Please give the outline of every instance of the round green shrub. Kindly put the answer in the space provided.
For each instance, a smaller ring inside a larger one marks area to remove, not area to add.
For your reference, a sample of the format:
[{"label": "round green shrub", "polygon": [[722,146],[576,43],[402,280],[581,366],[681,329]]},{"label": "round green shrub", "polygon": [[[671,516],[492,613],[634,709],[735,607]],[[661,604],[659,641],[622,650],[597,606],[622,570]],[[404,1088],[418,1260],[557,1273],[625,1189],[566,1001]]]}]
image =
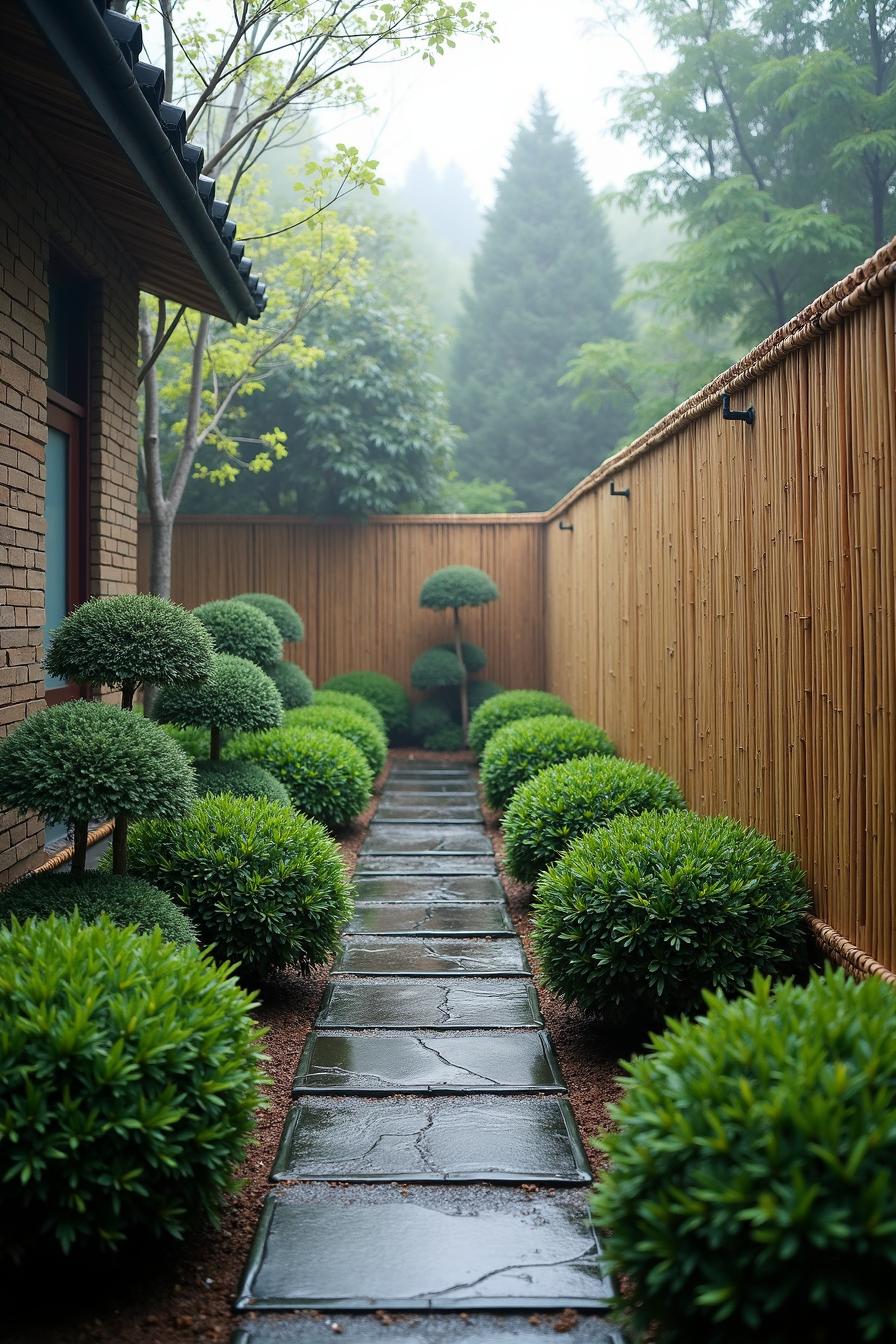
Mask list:
[{"label": "round green shrub", "polygon": [[464,667],[454,651],[442,646],[437,646],[429,649],[420,654],[413,663],[410,675],[411,683],[416,689],[425,691],[450,686],[460,686],[465,680]]},{"label": "round green shrub", "polygon": [[239,594],[235,600],[251,605],[261,611],[273,621],[284,642],[301,642],[304,638],[305,633],[303,621],[296,609],[284,599],[271,594],[257,593]]},{"label": "round green shrub", "polygon": [[516,789],[548,766],[588,755],[614,755],[614,748],[603,729],[594,724],[568,717],[547,715],[510,722],[493,734],[487,743],[480,762],[480,776],[486,801],[493,809],[506,807]]},{"label": "round green shrub", "polygon": [[411,730],[415,740],[428,750],[443,751],[460,750],[463,745],[463,735],[459,725],[455,723],[449,710],[440,699],[429,699],[412,706],[411,717]]},{"label": "round green shrub", "polygon": [[[485,669],[487,663],[487,656],[485,650],[479,646],[462,640],[461,647],[461,661],[469,677]],[[456,655],[454,643],[445,643],[436,647]]]},{"label": "round green shrub", "polygon": [[546,768],[518,787],[508,805],[502,824],[505,845],[504,860],[508,872],[518,880],[531,883],[565,851],[573,840],[606,823],[614,816],[682,808],[686,805],[678,785],[666,775],[637,762],[605,756],[584,756]]},{"label": "round green shrub", "polygon": [[420,606],[435,610],[444,610],[450,608],[480,606],[499,598],[499,592],[492,579],[483,570],[470,566],[454,565],[440,569],[428,577],[421,588]]},{"label": "round green shrub", "polygon": [[196,945],[196,933],[192,923],[168,895],[148,882],[132,876],[114,876],[110,873],[90,871],[79,880],[68,873],[49,872],[26,877],[0,892],[0,921],[9,925],[14,917],[21,923],[30,918],[45,919],[51,915],[68,916],[77,911],[84,925],[94,923],[105,914],[118,927],[136,926],[139,933],[149,933],[157,926],[166,940],[181,945]]},{"label": "round green shrub", "polygon": [[392,678],[379,673],[368,671],[356,671],[332,677],[324,685],[323,689],[346,692],[358,695],[367,700],[377,708],[383,716],[390,739],[396,735],[407,731],[409,726],[410,702],[402,686]]},{"label": "round green shrub", "polygon": [[245,659],[265,668],[282,660],[283,640],[274,621],[256,607],[236,599],[210,601],[195,608],[194,614],[208,630],[217,653],[231,655]]},{"label": "round green shrub", "polygon": [[279,691],[285,710],[300,708],[310,705],[313,701],[315,693],[312,682],[303,669],[285,659],[276,664],[266,667],[265,671]]},{"label": "round green shrub", "polygon": [[325,961],[339,946],[341,930],[353,913],[350,887],[338,848],[320,824],[296,813],[289,805],[260,799],[221,795],[201,798],[187,815],[171,823],[143,822],[134,829],[131,846],[133,871],[152,876],[159,886],[183,903],[196,926],[201,942],[213,943],[216,956],[239,962],[244,973],[259,977],[290,964],[306,970]]},{"label": "round green shrub", "polygon": [[264,730],[277,727],[282,720],[283,708],[279,692],[269,676],[251,661],[228,654],[219,654],[214,657],[211,675],[207,681],[198,686],[187,688],[166,687],[158,692],[153,711],[156,719],[182,727],[213,728],[235,732]]},{"label": "round green shrub", "polygon": [[247,761],[200,760],[195,763],[196,780],[199,796],[219,795],[226,793],[236,797],[260,798],[284,804],[290,804],[289,794],[283,784],[261,766]]},{"label": "round green shrub", "polygon": [[333,830],[346,826],[367,807],[372,792],[373,774],[358,748],[339,734],[316,728],[291,728],[236,736],[224,749],[224,758],[254,761],[266,769],[286,787],[293,805],[298,811]]},{"label": "round green shrub", "polygon": [[471,718],[469,732],[469,746],[480,757],[490,737],[500,728],[517,719],[536,717],[540,715],[563,715],[572,717],[573,712],[570,706],[558,697],[542,691],[516,690],[502,692],[487,698],[487,704],[481,704]]},{"label": "round green shrub", "polygon": [[199,1210],[213,1214],[234,1186],[232,1170],[243,1157],[261,1098],[259,1033],[250,1014],[253,1001],[234,981],[229,967],[215,965],[196,948],[167,942],[158,929],[149,936],[118,928],[105,918],[93,924],[53,917],[0,928],[0,1126],[5,1180],[0,1185],[0,1220],[26,1245],[48,1239],[68,1251],[77,1246],[115,1245],[132,1233],[182,1236]]},{"label": "round green shrub", "polygon": [[751,993],[731,999],[713,998],[699,1022],[673,1021],[646,1054],[626,1063],[625,1096],[612,1112],[619,1129],[602,1140],[611,1162],[597,1187],[593,1216],[613,1232],[604,1245],[609,1266],[628,1279],[627,1313],[635,1326],[673,1344],[746,1342],[835,1344],[896,1337],[893,1267],[896,1257],[896,1119],[896,998],[891,987],[873,976],[860,984],[831,969],[802,987],[788,981],[772,991],[770,981],[756,975]]},{"label": "round green shrub", "polygon": [[726,817],[705,818],[686,811],[620,816],[575,842],[542,876],[536,888],[534,937],[546,983],[569,1002],[576,1002],[584,1012],[604,1020],[655,1024],[668,1013],[698,1013],[704,989],[734,994],[749,984],[754,968],[769,974],[789,973],[804,964],[806,956],[805,916],[809,908],[805,880],[793,856],[779,850],[770,839]]},{"label": "round green shrub", "polygon": [[368,700],[359,695],[341,691],[327,690],[315,690],[313,697],[313,703],[317,706],[339,707],[349,709],[365,717],[387,737],[388,735],[385,720],[380,710]]},{"label": "round green shrub", "polygon": [[378,775],[385,765],[388,749],[385,735],[365,717],[350,709],[313,704],[306,708],[289,711],[284,717],[284,728],[317,728],[339,734],[357,747],[366,761],[373,775]]}]

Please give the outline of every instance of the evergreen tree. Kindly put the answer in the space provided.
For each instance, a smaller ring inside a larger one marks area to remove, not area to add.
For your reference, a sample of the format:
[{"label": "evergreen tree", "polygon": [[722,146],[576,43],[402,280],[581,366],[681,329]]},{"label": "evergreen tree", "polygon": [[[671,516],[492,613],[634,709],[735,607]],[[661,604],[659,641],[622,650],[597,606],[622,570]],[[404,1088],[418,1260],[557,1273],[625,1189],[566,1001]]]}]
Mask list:
[{"label": "evergreen tree", "polygon": [[556,118],[542,93],[536,101],[530,124],[519,127],[473,267],[472,290],[466,295],[453,354],[452,418],[467,434],[457,453],[462,475],[507,481],[530,510],[548,507],[612,451],[625,424],[617,413],[598,423],[557,384],[582,343],[627,334],[613,306],[620,287],[613,248],[603,212],[591,193],[573,140],[559,132]]}]

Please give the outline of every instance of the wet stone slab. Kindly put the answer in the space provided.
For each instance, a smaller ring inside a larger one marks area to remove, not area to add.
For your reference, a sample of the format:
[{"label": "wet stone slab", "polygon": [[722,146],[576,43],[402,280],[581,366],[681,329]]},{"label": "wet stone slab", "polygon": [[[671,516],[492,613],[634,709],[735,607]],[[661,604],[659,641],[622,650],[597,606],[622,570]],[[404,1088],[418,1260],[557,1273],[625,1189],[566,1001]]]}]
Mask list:
[{"label": "wet stone slab", "polygon": [[293,1084],[293,1094],[386,1095],[397,1093],[448,1094],[526,1092],[563,1092],[563,1082],[550,1040],[545,1032],[513,1032],[500,1035],[450,1035],[406,1034],[353,1036],[312,1030],[307,1039]]},{"label": "wet stone slab", "polygon": [[499,1182],[570,1184],[591,1183],[591,1173],[568,1102],[559,1097],[503,1098],[481,1097],[407,1098],[385,1100],[307,1097],[292,1106],[271,1175],[272,1180],[407,1181],[442,1182],[477,1180]]},{"label": "wet stone slab", "polygon": [[476,784],[472,777],[448,779],[433,775],[434,776],[408,776],[400,777],[390,776],[383,791],[383,797],[396,797],[408,794],[420,794],[430,797],[444,796],[455,797],[459,800],[467,801],[477,798]]},{"label": "wet stone slab", "polygon": [[355,898],[357,906],[369,902],[408,902],[424,905],[440,902],[452,904],[463,902],[504,902],[504,894],[498,876],[458,876],[454,877],[408,876],[378,877],[360,877],[355,884]]},{"label": "wet stone slab", "polygon": [[438,854],[403,854],[397,855],[367,854],[361,853],[356,870],[356,876],[390,875],[401,876],[420,875],[432,878],[471,875],[496,875],[497,871],[493,855],[489,853],[466,855]]},{"label": "wet stone slab", "polygon": [[498,936],[512,934],[512,925],[505,907],[499,903],[477,905],[472,903],[449,905],[443,902],[432,902],[428,904],[399,903],[380,905],[357,905],[355,914],[347,933],[354,935],[386,935],[395,939],[423,934],[457,937],[462,936]]},{"label": "wet stone slab", "polygon": [[409,824],[373,821],[362,849],[362,855],[433,854],[492,854],[492,846],[481,825]]},{"label": "wet stone slab", "polygon": [[481,822],[481,813],[477,802],[474,797],[456,799],[449,796],[409,793],[388,794],[383,797],[376,814],[376,821],[397,820],[452,822]]},{"label": "wet stone slab", "polygon": [[333,966],[333,973],[360,976],[522,976],[530,973],[519,939],[512,937],[491,940],[487,938],[462,939],[458,938],[395,938],[383,937],[353,937],[344,941],[342,949]]},{"label": "wet stone slab", "polygon": [[[286,1316],[266,1314],[232,1333],[230,1344],[320,1344],[337,1338],[340,1344],[546,1344],[557,1344],[558,1336],[569,1332],[569,1318],[559,1312],[539,1312],[537,1319],[529,1311],[429,1313],[424,1319],[418,1312],[389,1313],[388,1334],[380,1317],[361,1312],[291,1313]],[[622,1334],[602,1315],[580,1315],[570,1337],[573,1344],[625,1344]]]},{"label": "wet stone slab", "polygon": [[533,983],[521,978],[509,980],[458,978],[340,978],[327,986],[316,1021],[317,1026],[347,1029],[414,1028],[442,1029],[463,1028],[519,1028],[543,1025]]},{"label": "wet stone slab", "polygon": [[550,1197],[492,1188],[411,1186],[404,1200],[384,1186],[357,1186],[347,1189],[309,1185],[281,1189],[268,1196],[236,1304],[242,1310],[275,1310],[292,1307],[364,1310],[514,1308],[601,1308],[613,1292],[600,1266],[600,1247],[586,1217],[587,1204],[584,1192],[558,1190]]}]

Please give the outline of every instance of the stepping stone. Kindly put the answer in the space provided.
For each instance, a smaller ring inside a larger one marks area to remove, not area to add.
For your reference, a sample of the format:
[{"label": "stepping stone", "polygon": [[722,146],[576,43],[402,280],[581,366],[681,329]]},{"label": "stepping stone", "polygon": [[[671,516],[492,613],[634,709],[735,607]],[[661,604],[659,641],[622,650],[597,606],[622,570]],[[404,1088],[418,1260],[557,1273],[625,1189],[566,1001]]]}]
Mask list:
[{"label": "stepping stone", "polygon": [[410,1028],[443,1029],[542,1026],[542,1019],[534,986],[530,981],[519,979],[503,981],[463,977],[396,979],[340,979],[327,985],[315,1026],[347,1029]]},{"label": "stepping stone", "polygon": [[465,764],[452,765],[436,762],[399,761],[394,763],[389,775],[389,779],[411,776],[424,776],[441,779],[451,779],[456,778],[471,779],[473,775],[472,767]]},{"label": "stepping stone", "polygon": [[505,907],[498,903],[477,905],[470,903],[451,906],[441,901],[424,905],[401,904],[359,905],[347,932],[352,935],[364,934],[385,935],[395,938],[424,934],[455,937],[459,936],[482,935],[500,936],[512,934],[512,924]]},{"label": "stepping stone", "polygon": [[492,846],[481,825],[455,825],[445,826],[433,823],[409,825],[405,824],[373,821],[361,852],[365,855],[426,854],[493,854]]},{"label": "stepping stone", "polygon": [[[569,1330],[569,1318],[558,1313],[540,1313],[540,1324],[533,1325],[530,1311],[493,1313],[476,1310],[475,1314],[456,1312],[431,1313],[423,1323],[419,1314],[390,1316],[387,1334],[380,1318],[367,1312],[314,1314],[296,1313],[284,1316],[269,1314],[249,1322],[232,1333],[229,1344],[319,1344],[337,1338],[340,1344],[557,1344],[558,1335]],[[574,1344],[625,1344],[622,1333],[602,1316],[589,1314],[587,1318],[580,1315],[571,1338]],[[338,1324],[338,1334],[333,1333],[332,1324]]]},{"label": "stepping stone", "polygon": [[344,941],[342,949],[332,968],[332,973],[359,976],[377,975],[397,977],[414,976],[524,976],[530,973],[519,939],[511,937],[496,939],[426,938],[354,937]]},{"label": "stepping stone", "polygon": [[369,1098],[336,1100],[307,1097],[291,1108],[271,1176],[271,1180],[406,1181],[425,1182],[476,1181],[566,1184],[590,1184],[592,1176],[569,1104],[564,1098],[439,1097],[374,1101]]},{"label": "stepping stone", "polygon": [[504,894],[498,876],[457,876],[453,877],[407,876],[377,877],[360,875],[355,882],[355,895],[356,905],[372,902],[410,902],[416,904],[474,902],[504,902]]},{"label": "stepping stone", "polygon": [[440,773],[393,773],[388,776],[384,786],[384,793],[394,790],[405,792],[423,792],[427,793],[447,791],[452,792],[464,791],[475,794],[477,786],[476,776],[469,772],[461,775],[447,776]]},{"label": "stepping stone", "polygon": [[517,1190],[410,1187],[406,1199],[381,1186],[336,1189],[318,1184],[273,1192],[266,1201],[236,1305],[239,1310],[317,1309],[392,1310],[504,1308],[596,1310],[607,1305],[614,1289],[601,1268],[599,1244],[586,1218],[586,1198],[580,1191],[558,1191],[551,1196],[531,1197]]},{"label": "stepping stone", "polygon": [[369,855],[361,854],[355,871],[357,876],[391,875],[396,876],[424,876],[430,878],[465,876],[497,876],[497,868],[492,854],[457,855],[432,854]]},{"label": "stepping stone", "polygon": [[397,820],[412,819],[418,821],[440,821],[444,823],[454,821],[481,821],[481,812],[475,796],[464,796],[422,794],[417,791],[397,794],[384,794],[376,813],[376,820]]}]

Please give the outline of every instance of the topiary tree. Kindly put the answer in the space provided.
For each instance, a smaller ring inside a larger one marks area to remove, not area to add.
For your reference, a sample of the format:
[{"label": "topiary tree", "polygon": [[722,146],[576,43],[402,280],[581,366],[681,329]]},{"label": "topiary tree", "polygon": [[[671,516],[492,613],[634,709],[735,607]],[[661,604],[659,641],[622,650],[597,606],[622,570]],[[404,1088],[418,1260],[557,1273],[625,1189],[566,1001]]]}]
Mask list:
[{"label": "topiary tree", "polygon": [[196,727],[179,727],[174,724],[164,722],[159,725],[173,741],[177,743],[185,753],[189,757],[195,762],[208,759],[210,751],[210,733],[208,729]]},{"label": "topiary tree", "polygon": [[206,728],[210,730],[209,755],[212,760],[220,759],[223,732],[252,732],[278,727],[283,717],[282,700],[270,677],[253,662],[230,654],[218,654],[214,656],[211,674],[207,681],[196,687],[166,687],[158,694],[153,711],[157,719],[184,728]]},{"label": "topiary tree", "polygon": [[340,829],[346,826],[367,807],[373,789],[373,774],[358,748],[342,736],[327,730],[308,727],[239,734],[226,745],[224,753],[228,759],[253,761],[260,764],[284,784],[294,807],[300,812],[332,829]]},{"label": "topiary tree", "polygon": [[304,625],[301,617],[294,607],[282,598],[270,594],[258,593],[239,594],[235,600],[252,605],[269,617],[275,624],[284,642],[302,642],[305,634]]},{"label": "topiary tree", "polygon": [[657,1024],[669,1013],[699,1013],[704,990],[735,994],[749,985],[754,969],[777,976],[806,965],[806,916],[809,906],[805,880],[794,857],[779,850],[770,839],[726,817],[705,818],[686,811],[620,816],[599,829],[574,841],[559,860],[543,874],[536,888],[534,937],[547,986],[589,1014],[605,1020]]},{"label": "topiary tree", "polygon": [[[460,657],[467,674],[471,677],[484,670],[487,665],[487,656],[485,651],[482,647],[466,641],[462,641]],[[457,650],[452,642],[437,646],[457,655]]]},{"label": "topiary tree", "polygon": [[339,707],[349,709],[364,716],[388,738],[388,734],[384,717],[378,708],[368,700],[359,695],[343,691],[327,690],[318,690],[314,692],[313,701],[314,705],[319,706]]},{"label": "topiary tree", "polygon": [[[468,736],[472,739],[473,724],[477,710],[487,700],[504,692],[503,688],[490,680],[469,680],[467,684],[468,702],[470,716],[470,727]],[[449,710],[452,720],[459,725],[461,721],[461,707],[459,690],[455,687],[442,688],[438,698]]]},{"label": "topiary tree", "polygon": [[86,872],[78,879],[71,874],[54,871],[27,876],[10,887],[0,890],[0,922],[10,924],[14,918],[23,924],[28,918],[45,919],[54,914],[64,918],[77,912],[84,924],[96,923],[104,915],[118,927],[135,927],[139,933],[150,933],[157,927],[166,940],[184,946],[197,944],[196,930],[181,908],[161,889],[134,876],[121,877],[105,872]]},{"label": "topiary tree", "polygon": [[[48,822],[64,822],[73,830],[74,850],[70,871],[78,879],[85,871],[89,822],[93,818],[115,816],[125,838],[129,818],[150,816],[175,817],[187,809],[196,797],[192,768],[187,757],[157,724],[109,704],[84,701],[68,701],[42,711],[23,721],[0,745],[0,802],[9,807],[37,812]],[[114,870],[120,876],[126,871],[126,843],[116,848]]]},{"label": "topiary tree", "polygon": [[213,760],[195,761],[194,766],[198,794],[202,797],[212,795],[229,794],[236,797],[253,797],[286,804],[290,802],[289,795],[283,784],[261,766],[250,762]]},{"label": "topiary tree", "polygon": [[513,690],[487,697],[489,703],[478,706],[471,721],[469,733],[469,744],[477,755],[481,756],[490,737],[500,728],[518,719],[549,715],[574,716],[571,707],[558,696],[538,690]]},{"label": "topiary tree", "polygon": [[290,711],[284,716],[284,728],[320,728],[338,734],[354,744],[360,750],[375,778],[385,766],[388,750],[385,735],[366,717],[346,708],[314,704],[306,708]]},{"label": "topiary tree", "polygon": [[463,746],[462,730],[454,720],[448,707],[439,700],[429,699],[414,705],[411,714],[411,727],[414,737],[426,750],[443,751],[460,750]]},{"label": "topiary tree", "polygon": [[603,729],[594,724],[568,717],[546,715],[538,717],[513,721],[501,728],[488,740],[480,762],[480,776],[484,794],[489,806],[497,809],[506,807],[518,787],[549,766],[580,757],[595,755],[615,755],[615,749]]},{"label": "topiary tree", "polygon": [[461,688],[466,680],[466,674],[463,664],[455,652],[442,646],[436,646],[425,651],[418,656],[411,668],[411,682],[415,689],[426,691],[450,686]]},{"label": "topiary tree", "polygon": [[216,653],[240,657],[265,668],[282,661],[283,640],[274,621],[255,606],[233,599],[208,602],[195,608],[193,613],[206,628],[212,639]]},{"label": "topiary tree", "polygon": [[478,607],[497,599],[500,594],[492,579],[483,571],[474,567],[454,565],[443,568],[430,575],[421,588],[420,606],[439,611],[451,609],[453,613],[454,641],[455,654],[462,671],[462,677],[460,682],[461,720],[464,742],[468,741],[469,711],[467,689],[467,673],[464,665],[460,610],[465,607]]},{"label": "topiary tree", "polygon": [[343,674],[330,678],[324,685],[323,689],[355,694],[367,700],[379,710],[385,722],[390,741],[394,741],[409,729],[410,702],[402,686],[392,678],[373,671],[357,671]]},{"label": "topiary tree", "polygon": [[281,661],[264,669],[279,691],[285,710],[305,707],[313,702],[315,693],[311,680],[301,668],[287,660]]}]

